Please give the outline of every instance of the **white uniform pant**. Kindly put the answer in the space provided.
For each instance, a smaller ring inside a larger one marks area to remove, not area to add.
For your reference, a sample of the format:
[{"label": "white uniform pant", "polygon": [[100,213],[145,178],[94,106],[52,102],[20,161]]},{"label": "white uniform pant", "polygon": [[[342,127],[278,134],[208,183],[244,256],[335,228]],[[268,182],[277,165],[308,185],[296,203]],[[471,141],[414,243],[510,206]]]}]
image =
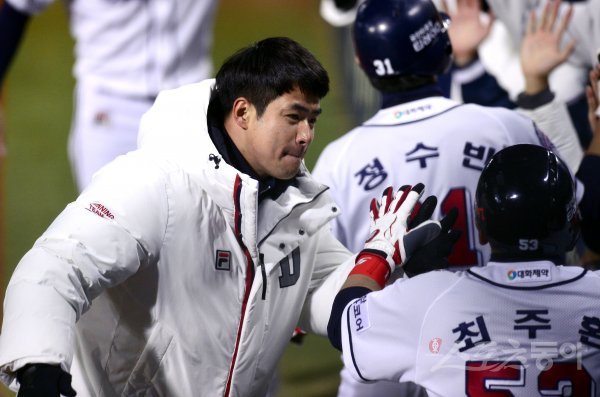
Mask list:
[{"label": "white uniform pant", "polygon": [[72,170],[77,187],[80,192],[90,183],[93,174],[103,166],[119,156],[137,148],[137,137],[140,118],[153,104],[154,98],[130,98],[104,91],[92,83],[85,83],[79,82],[75,88],[74,103],[74,111],[68,146],[68,152]]}]

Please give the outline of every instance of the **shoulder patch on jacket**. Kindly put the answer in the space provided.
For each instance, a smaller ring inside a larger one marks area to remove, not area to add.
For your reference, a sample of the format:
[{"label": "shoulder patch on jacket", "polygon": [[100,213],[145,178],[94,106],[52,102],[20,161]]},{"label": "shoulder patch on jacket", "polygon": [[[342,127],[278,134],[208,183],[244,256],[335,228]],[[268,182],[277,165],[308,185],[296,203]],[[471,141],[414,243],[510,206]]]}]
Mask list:
[{"label": "shoulder patch on jacket", "polygon": [[99,203],[90,203],[87,209],[89,211],[103,218],[115,219],[114,218],[114,216],[109,209],[104,206],[103,204]]}]

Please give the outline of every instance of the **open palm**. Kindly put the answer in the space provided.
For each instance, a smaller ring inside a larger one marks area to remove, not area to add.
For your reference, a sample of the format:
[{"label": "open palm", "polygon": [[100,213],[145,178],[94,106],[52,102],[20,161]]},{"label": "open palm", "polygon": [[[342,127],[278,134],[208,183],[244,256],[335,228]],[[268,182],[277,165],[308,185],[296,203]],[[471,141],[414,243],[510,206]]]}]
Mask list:
[{"label": "open palm", "polygon": [[567,11],[556,27],[560,1],[549,1],[544,8],[540,21],[538,21],[534,12],[531,13],[529,19],[525,36],[522,42],[520,58],[522,69],[525,76],[548,76],[550,72],[566,60],[573,51],[575,46],[575,42],[571,42],[561,47],[562,39],[570,21],[572,13],[572,7],[568,7]]},{"label": "open palm", "polygon": [[449,27],[448,32],[452,45],[455,58],[459,63],[461,59],[468,60],[474,56],[480,44],[489,34],[492,24],[492,17],[487,21],[481,19],[481,5],[479,0],[457,0],[456,4],[456,8],[454,12],[449,12],[446,2],[442,0],[442,7],[449,15],[452,21]]}]

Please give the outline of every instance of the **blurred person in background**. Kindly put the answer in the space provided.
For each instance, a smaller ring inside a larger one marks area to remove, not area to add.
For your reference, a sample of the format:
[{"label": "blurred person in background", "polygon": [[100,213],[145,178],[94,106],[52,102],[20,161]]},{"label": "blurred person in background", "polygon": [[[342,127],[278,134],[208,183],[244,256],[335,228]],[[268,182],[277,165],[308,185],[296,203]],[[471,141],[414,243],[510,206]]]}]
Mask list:
[{"label": "blurred person in background", "polygon": [[[165,1],[74,0],[65,2],[68,11],[71,34],[75,42],[75,64],[73,70],[76,81],[74,97],[74,108],[68,145],[68,153],[76,186],[80,192],[87,186],[96,171],[119,155],[126,153],[137,148],[137,137],[140,118],[151,106],[159,91],[202,80],[211,76],[213,72],[212,60],[213,28],[218,1],[175,0]],[[0,86],[19,46],[30,19],[48,7],[55,0],[4,0],[0,7]]]}]

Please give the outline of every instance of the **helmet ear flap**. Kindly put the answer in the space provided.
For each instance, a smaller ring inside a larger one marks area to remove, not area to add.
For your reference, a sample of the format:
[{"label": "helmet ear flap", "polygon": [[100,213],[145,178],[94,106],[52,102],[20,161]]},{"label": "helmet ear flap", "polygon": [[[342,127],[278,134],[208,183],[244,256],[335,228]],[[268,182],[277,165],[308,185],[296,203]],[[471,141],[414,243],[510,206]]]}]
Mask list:
[{"label": "helmet ear flap", "polygon": [[475,223],[478,231],[478,235],[480,244],[484,245],[489,242],[487,235],[485,231],[485,219],[484,208],[479,207],[476,202],[475,207]]}]

